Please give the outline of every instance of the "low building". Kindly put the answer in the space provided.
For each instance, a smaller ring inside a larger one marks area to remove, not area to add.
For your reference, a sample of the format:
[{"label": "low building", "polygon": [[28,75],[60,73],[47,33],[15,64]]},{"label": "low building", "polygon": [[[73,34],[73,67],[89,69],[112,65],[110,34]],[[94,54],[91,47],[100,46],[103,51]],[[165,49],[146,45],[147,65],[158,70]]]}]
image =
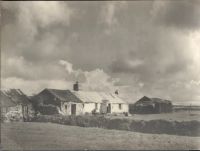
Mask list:
[{"label": "low building", "polygon": [[163,113],[172,112],[173,107],[172,102],[168,100],[164,100],[159,98],[150,98],[145,96],[143,97],[134,104],[130,104],[129,107],[129,112],[133,114],[133,113],[140,114],[148,114]]},{"label": "low building", "polygon": [[19,89],[10,89],[8,90],[1,90],[1,109],[2,117],[4,117],[5,119],[6,115],[8,119],[9,117],[7,116],[12,116],[14,118],[20,119],[24,121],[29,120],[29,119],[34,113],[34,111],[31,103],[29,98]]},{"label": "low building", "polygon": [[128,113],[128,104],[121,99],[115,94],[114,94],[107,92],[86,91],[73,91],[72,93],[80,99],[83,103],[83,114],[88,113],[124,113]]},{"label": "low building", "polygon": [[80,91],[78,82],[76,82],[73,87],[73,89],[72,93],[77,97],[83,102],[83,114],[88,113],[99,113],[103,114],[108,113],[128,113],[128,104],[121,99],[118,95],[118,90],[115,91],[115,93],[104,92],[90,91]]},{"label": "low building", "polygon": [[95,113],[128,113],[128,104],[118,97],[118,96],[119,95],[106,92],[86,91],[80,91],[79,88],[78,81],[73,87],[73,91],[68,90],[46,89],[45,89],[41,92],[32,98],[34,105],[35,109],[42,114],[54,114],[73,115],[77,115]]},{"label": "low building", "polygon": [[49,89],[44,89],[44,90],[39,93],[40,94],[35,95],[32,99],[33,104],[36,111],[41,113],[42,114],[57,114],[70,115],[75,114],[73,115],[78,115],[82,114],[83,104],[81,100],[74,95],[71,91],[67,90]]}]

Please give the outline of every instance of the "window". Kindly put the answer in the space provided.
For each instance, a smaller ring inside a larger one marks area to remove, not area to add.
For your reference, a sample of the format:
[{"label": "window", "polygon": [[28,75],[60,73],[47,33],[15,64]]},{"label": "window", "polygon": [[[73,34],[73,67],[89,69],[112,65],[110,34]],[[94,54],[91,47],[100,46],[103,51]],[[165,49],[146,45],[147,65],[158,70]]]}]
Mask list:
[{"label": "window", "polygon": [[65,109],[67,110],[67,105],[65,105]]},{"label": "window", "polygon": [[122,104],[119,104],[119,108],[121,111],[122,107]]},{"label": "window", "polygon": [[99,108],[98,107],[98,103],[95,103],[95,109]]}]

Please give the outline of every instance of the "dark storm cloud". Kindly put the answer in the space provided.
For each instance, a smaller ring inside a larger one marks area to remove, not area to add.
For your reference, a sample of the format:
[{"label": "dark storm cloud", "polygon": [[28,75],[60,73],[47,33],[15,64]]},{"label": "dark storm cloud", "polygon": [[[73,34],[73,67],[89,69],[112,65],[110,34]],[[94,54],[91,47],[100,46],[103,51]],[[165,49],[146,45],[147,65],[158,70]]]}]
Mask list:
[{"label": "dark storm cloud", "polygon": [[[199,21],[197,17],[199,13],[199,1],[163,1],[128,1],[116,2],[118,1],[103,2],[99,1],[93,2],[41,2],[3,2],[2,47],[2,76],[5,80],[4,85],[14,85],[28,90],[31,84],[34,91],[46,87],[66,88],[71,87],[72,83],[78,78],[89,90],[99,88],[112,88],[112,90],[118,87],[124,96],[130,100],[134,100],[143,95],[151,95],[154,97],[162,97],[170,99],[178,99],[182,100],[191,97],[194,101],[199,98],[199,93],[200,56],[199,46],[200,40],[199,27]],[[186,34],[184,29],[190,29]],[[184,93],[188,95],[179,95]]]},{"label": "dark storm cloud", "polygon": [[200,18],[199,20],[200,12],[200,1],[198,0],[185,0],[179,1],[174,0],[176,1],[167,1],[159,2],[155,3],[153,12],[155,16],[155,20],[158,21],[156,22],[165,26],[170,26],[180,29],[196,30],[200,28]]}]

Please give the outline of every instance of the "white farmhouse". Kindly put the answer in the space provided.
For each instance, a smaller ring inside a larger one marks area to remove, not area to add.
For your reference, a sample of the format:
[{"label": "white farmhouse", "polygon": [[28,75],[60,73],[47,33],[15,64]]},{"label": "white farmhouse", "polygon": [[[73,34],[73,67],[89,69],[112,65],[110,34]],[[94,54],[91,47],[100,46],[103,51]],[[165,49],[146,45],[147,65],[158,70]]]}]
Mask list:
[{"label": "white farmhouse", "polygon": [[121,99],[117,94],[113,93],[105,92],[89,91],[85,91],[79,90],[79,89],[78,81],[75,85],[74,83],[73,91],[68,90],[46,89],[45,89],[37,95],[33,97],[33,102],[35,102],[35,104],[36,110],[43,114],[57,114],[59,113],[65,115],[78,115],[94,113],[128,113],[128,104]]}]

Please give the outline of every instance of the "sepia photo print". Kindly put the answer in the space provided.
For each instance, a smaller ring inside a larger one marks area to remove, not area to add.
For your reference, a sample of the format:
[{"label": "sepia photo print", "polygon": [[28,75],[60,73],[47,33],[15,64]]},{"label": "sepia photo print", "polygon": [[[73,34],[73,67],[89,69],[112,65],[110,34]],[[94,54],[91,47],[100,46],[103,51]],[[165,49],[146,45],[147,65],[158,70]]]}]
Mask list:
[{"label": "sepia photo print", "polygon": [[0,2],[1,10],[1,84],[0,90],[1,132],[1,150],[138,150],[187,150],[200,149],[200,0],[135,0],[131,1],[4,1]]}]

